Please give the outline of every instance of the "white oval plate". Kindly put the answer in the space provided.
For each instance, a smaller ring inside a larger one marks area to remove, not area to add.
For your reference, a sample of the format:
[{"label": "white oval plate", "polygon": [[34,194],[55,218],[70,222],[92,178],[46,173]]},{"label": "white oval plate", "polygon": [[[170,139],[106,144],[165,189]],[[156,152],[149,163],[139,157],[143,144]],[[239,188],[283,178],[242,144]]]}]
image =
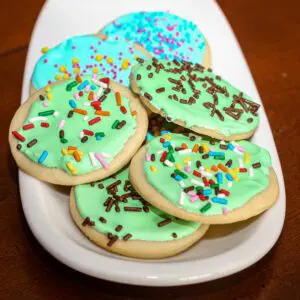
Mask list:
[{"label": "white oval plate", "polygon": [[[272,156],[274,168],[278,176],[280,188],[279,200],[274,207],[261,216],[250,221],[228,226],[213,226],[203,240],[186,252],[173,258],[151,261],[130,259],[109,253],[95,246],[79,232],[73,223],[68,211],[68,189],[55,187],[37,180],[21,172],[19,178],[22,203],[26,218],[33,233],[46,250],[59,260],[70,267],[95,277],[130,284],[156,286],[167,286],[188,284],[208,281],[235,273],[251,265],[264,256],[276,242],[282,229],[285,215],[285,191],[281,167],[271,131],[265,112],[261,109],[261,124],[252,141],[269,150]],[[52,46],[72,35],[93,33],[114,18],[125,13],[142,10],[169,10],[174,13],[192,20],[199,25],[209,42],[212,50],[213,66],[216,71],[260,102],[259,95],[245,60],[233,33],[222,12],[213,0],[196,1],[154,0],[132,1],[112,0],[104,2],[97,0],[82,1],[78,0],[51,0],[45,4],[35,26],[28,53],[23,83],[22,102],[28,97],[29,81],[35,63],[40,56],[40,50],[44,45]]]}]

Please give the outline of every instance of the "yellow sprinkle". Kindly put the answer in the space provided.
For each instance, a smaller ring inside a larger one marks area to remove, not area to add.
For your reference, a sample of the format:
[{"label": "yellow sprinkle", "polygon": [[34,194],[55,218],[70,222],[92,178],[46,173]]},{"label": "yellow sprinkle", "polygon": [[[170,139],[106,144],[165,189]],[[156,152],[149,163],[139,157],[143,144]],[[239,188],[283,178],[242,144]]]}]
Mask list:
[{"label": "yellow sprinkle", "polygon": [[160,136],[160,132],[159,131],[155,131],[154,134],[155,137]]},{"label": "yellow sprinkle", "polygon": [[61,80],[61,75],[59,74],[58,73],[55,77],[56,80]]},{"label": "yellow sprinkle", "polygon": [[170,135],[166,134],[165,133],[164,138],[167,140],[171,140],[172,137]]},{"label": "yellow sprinkle", "polygon": [[77,67],[73,69],[73,72],[76,74],[80,74],[80,68],[77,68]]},{"label": "yellow sprinkle", "polygon": [[210,169],[211,171],[210,167],[206,167],[205,170],[206,172],[210,173]]},{"label": "yellow sprinkle", "polygon": [[92,70],[93,73],[98,73],[99,72],[98,68],[94,67]]},{"label": "yellow sprinkle", "polygon": [[45,53],[49,51],[49,48],[46,46],[42,48],[41,51],[43,53]]},{"label": "yellow sprinkle", "polygon": [[176,169],[182,169],[182,166],[180,164],[176,163],[175,164]]},{"label": "yellow sprinkle", "polygon": [[59,68],[59,71],[63,73],[66,72],[67,69],[65,65],[61,65]]},{"label": "yellow sprinkle", "polygon": [[123,70],[124,69],[128,69],[129,65],[128,62],[129,64],[129,60],[128,59],[124,59],[121,66]]},{"label": "yellow sprinkle", "polygon": [[66,165],[69,170],[70,170],[72,174],[76,174],[77,172],[76,168],[73,166],[71,162],[68,162]]},{"label": "yellow sprinkle", "polygon": [[113,62],[113,59],[110,57],[107,58],[107,63],[110,64],[114,63]]},{"label": "yellow sprinkle", "polygon": [[137,54],[134,58],[136,60],[138,60],[140,58]]},{"label": "yellow sprinkle", "polygon": [[68,154],[68,150],[64,148],[61,150],[62,155],[67,155]]},{"label": "yellow sprinkle", "polygon": [[203,143],[201,144],[203,148],[205,153],[208,153],[209,151],[209,149],[206,143]]},{"label": "yellow sprinkle", "polygon": [[250,156],[249,152],[245,152],[244,159],[245,164],[250,164]]},{"label": "yellow sprinkle", "polygon": [[191,158],[187,156],[186,158],[185,156],[184,162],[183,160],[184,164],[185,164],[189,163],[187,162],[191,160]]},{"label": "yellow sprinkle", "polygon": [[97,54],[95,58],[96,58],[96,61],[101,61],[102,59],[102,55],[101,54]]},{"label": "yellow sprinkle", "polygon": [[49,92],[48,93],[47,91],[46,96],[48,100],[52,100],[53,99],[53,95]]},{"label": "yellow sprinkle", "polygon": [[72,155],[73,155],[74,152],[77,151],[80,156],[81,156],[85,153],[79,150],[74,149],[76,150],[67,150],[67,154]]},{"label": "yellow sprinkle", "polygon": [[78,58],[73,58],[72,60],[72,64],[78,64],[79,61]]},{"label": "yellow sprinkle", "polygon": [[63,79],[65,80],[69,78],[69,75],[66,73],[63,74]]},{"label": "yellow sprinkle", "polygon": [[238,181],[239,179],[236,174],[237,173],[233,172],[234,171],[229,169],[228,172],[233,178],[235,181]]},{"label": "yellow sprinkle", "polygon": [[152,172],[156,172],[157,170],[155,166],[154,165],[150,165],[150,169]]},{"label": "yellow sprinkle", "polygon": [[46,86],[45,91],[48,92],[51,90],[50,86]]},{"label": "yellow sprinkle", "polygon": [[232,171],[236,173],[240,172],[239,171],[239,168],[233,168]]}]

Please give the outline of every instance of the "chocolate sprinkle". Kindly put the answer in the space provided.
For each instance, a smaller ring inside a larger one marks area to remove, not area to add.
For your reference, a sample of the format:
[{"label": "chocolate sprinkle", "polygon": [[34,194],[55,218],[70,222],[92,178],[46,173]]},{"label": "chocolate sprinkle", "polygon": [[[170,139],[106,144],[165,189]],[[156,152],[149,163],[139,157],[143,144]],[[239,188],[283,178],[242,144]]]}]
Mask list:
[{"label": "chocolate sprinkle", "polygon": [[122,230],[123,226],[122,225],[118,225],[115,229],[115,231],[120,232]]},{"label": "chocolate sprinkle", "polygon": [[104,217],[100,217],[99,220],[99,221],[103,223],[107,223],[107,221]]},{"label": "chocolate sprinkle", "polygon": [[125,211],[134,212],[140,212],[143,210],[141,208],[137,207],[131,207],[125,206],[124,209]]},{"label": "chocolate sprinkle", "polygon": [[172,222],[171,219],[166,219],[162,221],[157,224],[158,227],[162,227]]},{"label": "chocolate sprinkle", "polygon": [[22,146],[23,145],[19,144],[16,146],[17,150],[21,150]]},{"label": "chocolate sprinkle", "polygon": [[72,117],[74,113],[73,110],[70,110],[67,116],[69,118],[71,118]]},{"label": "chocolate sprinkle", "polygon": [[89,217],[86,217],[82,223],[82,225],[83,227],[88,226],[94,226],[95,224],[95,222],[91,221]]},{"label": "chocolate sprinkle", "polygon": [[116,235],[114,235],[113,238],[111,238],[107,244],[108,247],[112,246],[118,239],[118,236]]},{"label": "chocolate sprinkle", "polygon": [[27,145],[28,148],[30,148],[36,144],[37,143],[37,139],[34,139],[30,141]]},{"label": "chocolate sprinkle", "polygon": [[151,101],[153,98],[150,94],[146,92],[145,94],[144,92],[144,95],[147,99]]},{"label": "chocolate sprinkle", "polygon": [[81,140],[82,143],[85,143],[88,139],[87,135],[86,137],[85,135]]},{"label": "chocolate sprinkle", "polygon": [[127,234],[123,237],[123,240],[125,241],[129,240],[132,236],[133,235],[129,233]]},{"label": "chocolate sprinkle", "polygon": [[173,231],[172,236],[173,238],[177,238],[177,234],[174,232]]},{"label": "chocolate sprinkle", "polygon": [[261,163],[259,162],[252,164],[252,167],[255,168],[260,168],[261,167]]}]

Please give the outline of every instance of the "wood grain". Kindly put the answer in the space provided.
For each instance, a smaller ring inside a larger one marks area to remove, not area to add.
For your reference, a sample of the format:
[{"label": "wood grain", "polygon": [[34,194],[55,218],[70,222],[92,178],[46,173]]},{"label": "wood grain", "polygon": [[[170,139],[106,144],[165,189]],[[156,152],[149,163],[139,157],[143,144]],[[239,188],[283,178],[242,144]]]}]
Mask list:
[{"label": "wood grain", "polygon": [[277,244],[263,259],[251,267],[235,275],[208,283],[184,287],[158,288],[133,287],[94,279],[74,271],[63,265],[48,254],[39,244],[30,232],[23,215],[18,191],[17,168],[10,155],[7,140],[7,130],[14,112],[20,103],[21,83],[27,48],[34,22],[43,3],[43,0],[30,0],[21,5],[19,1],[2,1],[0,5],[0,31],[1,35],[0,50],[0,107],[0,118],[4,128],[0,134],[0,153],[2,160],[0,167],[0,299],[82,299],[90,297],[101,299],[193,299],[205,299],[300,299],[300,214],[299,163],[300,150],[299,137],[300,120],[299,116],[300,102],[299,65],[300,41],[299,2],[295,0],[286,1],[272,0],[218,0],[220,5],[230,22],[243,49],[265,106],[278,148],[285,178],[287,197],[287,210],[285,227]]}]

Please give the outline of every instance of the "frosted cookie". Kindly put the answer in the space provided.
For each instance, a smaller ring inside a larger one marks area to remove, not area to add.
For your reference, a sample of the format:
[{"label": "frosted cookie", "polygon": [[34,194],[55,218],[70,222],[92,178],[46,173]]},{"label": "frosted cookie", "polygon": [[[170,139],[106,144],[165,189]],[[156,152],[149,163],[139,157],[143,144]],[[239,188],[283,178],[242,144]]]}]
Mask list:
[{"label": "frosted cookie", "polygon": [[132,187],[128,177],[128,167],[117,174],[105,180],[77,186],[72,188],[70,200],[70,209],[72,217],[79,228],[88,238],[96,244],[112,252],[127,256],[141,258],[162,258],[172,256],[185,250],[196,242],[204,235],[208,228],[208,225],[202,225],[199,223],[181,220],[165,213],[147,203]]},{"label": "frosted cookie", "polygon": [[278,197],[279,189],[276,175],[272,167],[269,152],[247,141],[225,143],[224,141],[218,142],[213,139],[193,136],[187,137],[180,134],[167,133],[163,136],[155,138],[145,146],[141,148],[131,161],[130,170],[130,180],[139,194],[153,205],[170,214],[183,219],[210,224],[217,224],[230,223],[244,220],[261,213],[273,205]]},{"label": "frosted cookie", "polygon": [[133,91],[139,95],[144,104],[154,112],[160,114],[170,121],[187,128],[195,132],[213,137],[219,139],[231,140],[244,139],[249,137],[253,134],[259,123],[258,109],[260,105],[254,102],[242,92],[223,79],[219,76],[214,74],[210,69],[206,70],[198,64],[192,64],[185,62],[171,61],[173,62],[159,61],[154,58],[150,61],[141,63],[132,68],[131,79],[131,87]]},{"label": "frosted cookie", "polygon": [[125,87],[109,80],[108,78],[88,75],[78,77],[57,83],[40,90],[29,98],[16,112],[11,123],[9,133],[9,140],[12,153],[19,167],[27,173],[41,180],[62,185],[71,185],[89,182],[107,177],[119,170],[129,161],[145,139],[148,122],[147,114],[137,98]]},{"label": "frosted cookie", "polygon": [[129,86],[129,77],[131,66],[137,63],[137,59],[147,59],[152,56],[141,47],[121,37],[117,38],[101,35],[92,35],[74,36],[64,41],[50,49],[46,47],[42,49],[43,54],[38,61],[35,66],[31,81],[32,83],[32,92],[33,92],[59,80],[65,80],[76,75],[101,74],[110,78],[116,82]]},{"label": "frosted cookie", "polygon": [[124,37],[144,47],[149,52],[160,59],[170,60],[177,59],[190,61],[196,63],[200,63],[209,68],[211,64],[210,50],[208,44],[203,35],[196,25],[192,22],[171,13],[159,11],[161,12],[140,12],[123,15],[107,25],[102,31],[102,33],[119,38]]}]

